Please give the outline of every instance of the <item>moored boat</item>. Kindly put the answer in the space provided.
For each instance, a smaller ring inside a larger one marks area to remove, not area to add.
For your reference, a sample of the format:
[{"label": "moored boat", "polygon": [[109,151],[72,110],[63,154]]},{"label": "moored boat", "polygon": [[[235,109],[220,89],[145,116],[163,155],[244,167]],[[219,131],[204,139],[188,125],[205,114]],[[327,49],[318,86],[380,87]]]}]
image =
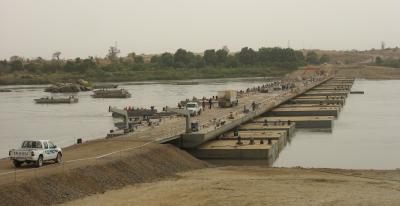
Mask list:
[{"label": "moored boat", "polygon": [[35,102],[39,104],[65,104],[76,103],[78,102],[78,98],[74,96],[70,96],[67,98],[61,98],[45,97],[38,99],[34,99]]},{"label": "moored boat", "polygon": [[91,96],[94,98],[130,98],[131,96],[131,95],[127,90],[123,89],[111,89],[109,90],[103,89],[99,90],[95,90],[93,95]]}]

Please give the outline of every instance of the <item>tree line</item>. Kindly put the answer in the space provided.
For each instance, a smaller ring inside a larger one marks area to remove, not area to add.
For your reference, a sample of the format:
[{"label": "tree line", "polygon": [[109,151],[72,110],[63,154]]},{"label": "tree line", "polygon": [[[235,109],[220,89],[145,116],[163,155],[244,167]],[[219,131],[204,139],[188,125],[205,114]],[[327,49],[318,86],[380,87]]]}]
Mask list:
[{"label": "tree line", "polygon": [[290,48],[282,48],[276,47],[270,48],[262,47],[257,50],[247,47],[242,48],[238,53],[230,53],[228,49],[225,47],[221,49],[209,49],[204,51],[203,54],[197,54],[183,49],[179,49],[174,53],[165,52],[159,55],[154,55],[150,58],[146,60],[144,56],[133,53],[129,53],[126,57],[118,57],[115,49],[110,49],[106,58],[98,58],[90,57],[82,59],[78,58],[66,60],[59,60],[60,52],[55,53],[52,60],[45,60],[39,57],[33,60],[29,60],[16,56],[11,57],[9,60],[4,60],[0,61],[0,72],[5,73],[10,73],[18,71],[22,71],[34,73],[78,72],[94,72],[98,71],[105,72],[112,72],[132,70],[143,70],[147,68],[156,68],[160,69],[177,68],[227,68],[250,67],[274,67],[288,69],[292,69],[309,64],[320,64],[330,61],[327,55],[318,56],[316,52],[310,51],[305,54],[301,51],[297,51]]},{"label": "tree line", "polygon": [[375,65],[388,67],[399,68],[400,68],[400,58],[396,59],[394,58],[390,58],[384,59],[378,56],[378,57],[375,58]]}]

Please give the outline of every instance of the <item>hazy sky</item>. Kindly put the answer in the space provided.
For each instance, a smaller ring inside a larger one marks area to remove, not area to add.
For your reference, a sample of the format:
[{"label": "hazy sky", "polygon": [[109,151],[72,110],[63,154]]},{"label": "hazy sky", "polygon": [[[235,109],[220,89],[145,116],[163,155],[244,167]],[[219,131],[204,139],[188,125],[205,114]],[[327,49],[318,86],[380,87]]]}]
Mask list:
[{"label": "hazy sky", "polygon": [[0,58],[8,58],[14,54],[30,58],[39,57],[50,58],[53,51],[61,51],[63,58],[95,56],[104,57],[109,47],[117,40],[122,56],[133,51],[137,53],[160,53],[166,51],[174,52],[178,48],[183,48],[197,52],[210,48],[220,48],[226,44],[233,52],[245,46],[254,48],[276,46],[287,47],[289,39],[291,47],[296,49],[307,48],[334,49],[338,50],[378,48],[381,40],[391,47],[400,46],[400,0],[0,0]]}]

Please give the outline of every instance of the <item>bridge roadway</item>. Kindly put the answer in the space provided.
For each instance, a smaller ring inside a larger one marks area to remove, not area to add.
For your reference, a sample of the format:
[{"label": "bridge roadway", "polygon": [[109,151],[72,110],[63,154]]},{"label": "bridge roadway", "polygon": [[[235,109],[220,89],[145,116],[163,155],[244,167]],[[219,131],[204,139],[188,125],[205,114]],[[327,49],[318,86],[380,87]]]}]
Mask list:
[{"label": "bridge roadway", "polygon": [[[289,99],[305,92],[331,78],[332,77],[326,77],[317,82],[302,81],[296,82],[296,87],[291,91],[277,91],[269,93],[252,92],[246,93],[239,98],[239,106],[230,108],[217,108],[207,109],[199,116],[192,118],[192,121],[198,121],[201,126],[200,131],[192,134],[194,136],[193,141],[188,141],[185,143],[189,146],[196,145],[215,137],[237,126],[242,123],[252,119],[282,103]],[[64,148],[64,160],[66,164],[65,169],[79,166],[80,165],[86,165],[95,160],[120,151],[128,150],[134,148],[140,148],[146,145],[157,143],[161,143],[175,139],[180,138],[185,131],[185,119],[182,117],[172,117],[163,119],[159,126],[148,127],[148,126],[141,127],[133,133],[123,136],[110,139],[101,139],[85,142],[85,144],[75,145]],[[13,173],[15,169],[9,160],[6,158],[0,160],[0,185],[4,179],[10,180],[9,173]],[[18,169],[18,177],[22,176],[31,177],[34,170],[30,170],[29,167]],[[243,111],[244,106],[250,109],[253,101],[260,103],[256,111],[245,114]],[[221,122],[225,121],[224,125],[217,127],[215,122]],[[227,118],[231,112],[234,114],[234,119]],[[188,140],[189,136],[186,136],[182,139]]]},{"label": "bridge roadway", "polygon": [[[228,108],[223,108],[213,107],[209,110],[208,106],[202,114],[191,118],[191,122],[198,122],[200,126],[199,131],[189,134],[185,134],[185,119],[181,117],[164,118],[158,126],[147,127],[139,127],[134,133],[125,135],[119,138],[162,143],[177,139],[183,136],[182,147],[195,147],[207,140],[214,138],[223,133],[268,111],[282,103],[297,96],[330,79],[330,77],[324,77],[326,78],[316,82],[304,81],[299,81],[295,83],[296,87],[292,90],[276,91],[268,93],[252,92],[242,94],[239,98],[239,106]],[[244,107],[252,109],[251,105],[254,100],[258,105],[256,111],[251,111],[248,113],[243,113]],[[234,119],[229,118],[232,112]],[[221,125],[222,121],[225,124]]]},{"label": "bridge roadway", "polygon": [[[181,117],[164,118],[161,122],[159,126],[145,127],[139,127],[134,133],[125,135],[120,138],[142,141],[148,141],[162,143],[181,138],[182,136],[181,146],[188,148],[194,147],[206,141],[224,133],[241,124],[261,115],[282,103],[301,94],[330,79],[326,77],[317,82],[302,81],[294,83],[296,84],[295,90],[277,91],[269,93],[251,92],[243,94],[239,98],[239,106],[228,108],[223,108],[213,107],[209,110],[208,106],[202,114],[191,118],[191,122],[198,122],[200,126],[199,131],[189,134],[185,134],[185,119]],[[245,106],[251,110],[251,105],[253,101],[259,104],[255,112],[251,111],[247,113],[243,112]],[[232,112],[234,119],[228,118]],[[224,121],[224,125],[220,124]]]},{"label": "bridge roadway", "polygon": [[[194,148],[209,140],[213,139],[226,132],[233,129],[238,126],[252,120],[266,112],[271,110],[281,104],[299,95],[308,91],[314,87],[320,85],[331,78],[326,78],[316,82],[296,82],[296,88],[292,90],[282,91],[276,93],[270,94],[256,93],[258,94],[251,95],[251,97],[247,99],[242,99],[242,105],[231,109],[233,111],[228,111],[227,110],[228,114],[219,118],[225,124],[218,126],[212,123],[211,126],[202,128],[200,131],[193,133],[187,134],[183,134],[182,140],[180,141],[181,145],[180,146],[184,148]],[[247,113],[243,113],[243,106],[245,105],[251,110],[251,104],[254,100],[258,105],[255,111],[251,111]],[[234,114],[234,118],[229,118],[229,114],[231,112]]]}]

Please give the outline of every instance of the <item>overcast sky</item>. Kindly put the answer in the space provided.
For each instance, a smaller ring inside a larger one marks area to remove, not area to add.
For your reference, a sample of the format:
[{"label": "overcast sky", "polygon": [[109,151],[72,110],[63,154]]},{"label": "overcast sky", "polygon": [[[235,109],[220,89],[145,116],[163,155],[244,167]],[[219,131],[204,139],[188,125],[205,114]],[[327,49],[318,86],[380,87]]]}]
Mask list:
[{"label": "overcast sky", "polygon": [[289,39],[291,48],[333,49],[338,50],[378,48],[381,41],[392,47],[400,45],[400,0],[0,0],[0,58],[8,58],[14,54],[30,58],[39,57],[50,58],[53,52],[61,50],[63,58],[95,56],[104,57],[109,47],[117,41],[122,55],[132,52],[141,53],[149,53],[174,52],[178,47],[197,52],[210,48],[220,48],[226,44],[231,51],[236,51],[245,46],[254,48],[278,46],[287,48]]}]

